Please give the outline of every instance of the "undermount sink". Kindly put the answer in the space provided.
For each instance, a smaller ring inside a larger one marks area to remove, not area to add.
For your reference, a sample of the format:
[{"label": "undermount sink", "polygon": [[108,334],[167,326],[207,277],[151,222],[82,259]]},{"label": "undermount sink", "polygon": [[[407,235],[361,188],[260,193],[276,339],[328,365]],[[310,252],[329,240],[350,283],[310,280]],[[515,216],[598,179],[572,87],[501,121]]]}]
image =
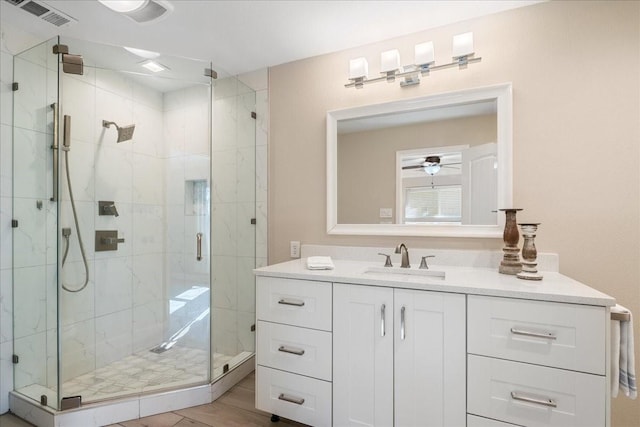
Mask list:
[{"label": "undermount sink", "polygon": [[392,275],[403,275],[418,276],[435,278],[445,280],[445,272],[443,271],[428,269],[411,268],[389,267],[372,267],[367,268],[363,273],[387,274]]}]

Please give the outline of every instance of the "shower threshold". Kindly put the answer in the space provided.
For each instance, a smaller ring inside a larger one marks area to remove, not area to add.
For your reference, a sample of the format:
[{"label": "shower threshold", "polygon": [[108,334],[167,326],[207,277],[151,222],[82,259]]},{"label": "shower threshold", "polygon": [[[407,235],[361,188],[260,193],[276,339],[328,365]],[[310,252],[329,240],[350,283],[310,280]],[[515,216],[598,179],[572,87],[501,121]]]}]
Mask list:
[{"label": "shower threshold", "polygon": [[[228,363],[235,368],[220,378],[225,380],[202,385],[190,385],[171,390],[164,389],[149,393],[119,397],[90,403],[83,402],[80,408],[63,411],[56,411],[46,406],[40,405],[39,401],[23,394],[24,389],[10,392],[9,397],[10,410],[19,417],[39,427],[54,427],[62,425],[73,425],[87,427],[98,427],[135,419],[210,403],[222,395],[255,369],[255,355],[245,352],[232,358]],[[246,353],[251,355],[246,358],[242,359]]]},{"label": "shower threshold", "polygon": [[[208,356],[205,350],[175,346],[171,350],[159,353],[147,350],[129,356],[98,369],[65,381],[62,386],[64,396],[82,396],[82,403],[85,404],[133,395],[151,393],[161,390],[177,389],[190,385],[204,384],[208,382]],[[235,356],[214,353],[213,374],[213,382],[224,373],[224,365],[228,364],[232,368],[251,356],[252,352],[243,352]],[[35,384],[16,390],[19,392],[39,402],[41,395],[46,395],[49,402],[56,402],[56,389]]]}]

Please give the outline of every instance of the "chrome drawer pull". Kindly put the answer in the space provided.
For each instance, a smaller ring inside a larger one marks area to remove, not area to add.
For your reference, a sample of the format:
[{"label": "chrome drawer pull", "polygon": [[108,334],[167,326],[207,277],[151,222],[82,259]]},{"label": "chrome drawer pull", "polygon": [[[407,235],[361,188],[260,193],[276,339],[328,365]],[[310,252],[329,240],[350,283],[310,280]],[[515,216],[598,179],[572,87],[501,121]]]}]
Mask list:
[{"label": "chrome drawer pull", "polygon": [[278,351],[292,354],[301,356],[304,355],[305,351],[305,350],[302,349],[288,348],[284,346],[280,346],[278,350]]},{"label": "chrome drawer pull", "polygon": [[556,408],[557,404],[554,399],[546,398],[541,398],[531,397],[519,394],[520,393],[512,390],[511,395],[512,399],[541,405]]},{"label": "chrome drawer pull", "polygon": [[400,338],[401,340],[405,340],[406,335],[405,332],[405,306],[402,306],[401,309],[401,321]]},{"label": "chrome drawer pull", "polygon": [[528,336],[553,340],[557,339],[556,335],[550,332],[547,332],[541,333],[511,328],[510,330],[512,334]]},{"label": "chrome drawer pull", "polygon": [[381,337],[384,337],[386,333],[385,320],[385,311],[386,307],[385,304],[382,304],[381,309]]},{"label": "chrome drawer pull", "polygon": [[278,398],[278,399],[299,405],[301,405],[305,402],[305,398],[297,398],[288,396],[283,393],[281,393]]},{"label": "chrome drawer pull", "polygon": [[288,305],[292,306],[296,306],[301,307],[305,305],[304,301],[296,300],[279,299],[278,304]]}]

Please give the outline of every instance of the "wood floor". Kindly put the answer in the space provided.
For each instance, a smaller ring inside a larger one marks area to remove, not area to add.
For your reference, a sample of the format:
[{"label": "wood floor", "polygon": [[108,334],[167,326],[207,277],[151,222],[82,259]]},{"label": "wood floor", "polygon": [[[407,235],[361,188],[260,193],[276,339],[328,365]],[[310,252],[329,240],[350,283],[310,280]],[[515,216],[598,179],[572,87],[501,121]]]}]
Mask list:
[{"label": "wood floor", "polygon": [[[255,372],[253,372],[217,400],[209,404],[161,414],[140,419],[122,422],[107,427],[247,427],[280,426],[284,427],[293,426],[301,427],[306,425],[283,419],[276,423],[271,423],[270,414],[257,410],[254,406],[255,384]],[[0,427],[27,427],[31,425],[10,414],[0,416]]]}]

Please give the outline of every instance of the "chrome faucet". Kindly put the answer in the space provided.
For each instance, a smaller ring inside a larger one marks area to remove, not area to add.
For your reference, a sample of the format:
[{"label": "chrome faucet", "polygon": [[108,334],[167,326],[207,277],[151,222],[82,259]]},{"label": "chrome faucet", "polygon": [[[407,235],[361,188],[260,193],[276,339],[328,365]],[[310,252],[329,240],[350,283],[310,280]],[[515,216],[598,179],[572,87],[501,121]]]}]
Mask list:
[{"label": "chrome faucet", "polygon": [[395,249],[395,253],[397,254],[401,254],[401,268],[410,268],[409,255],[408,250],[405,244],[401,242]]}]

